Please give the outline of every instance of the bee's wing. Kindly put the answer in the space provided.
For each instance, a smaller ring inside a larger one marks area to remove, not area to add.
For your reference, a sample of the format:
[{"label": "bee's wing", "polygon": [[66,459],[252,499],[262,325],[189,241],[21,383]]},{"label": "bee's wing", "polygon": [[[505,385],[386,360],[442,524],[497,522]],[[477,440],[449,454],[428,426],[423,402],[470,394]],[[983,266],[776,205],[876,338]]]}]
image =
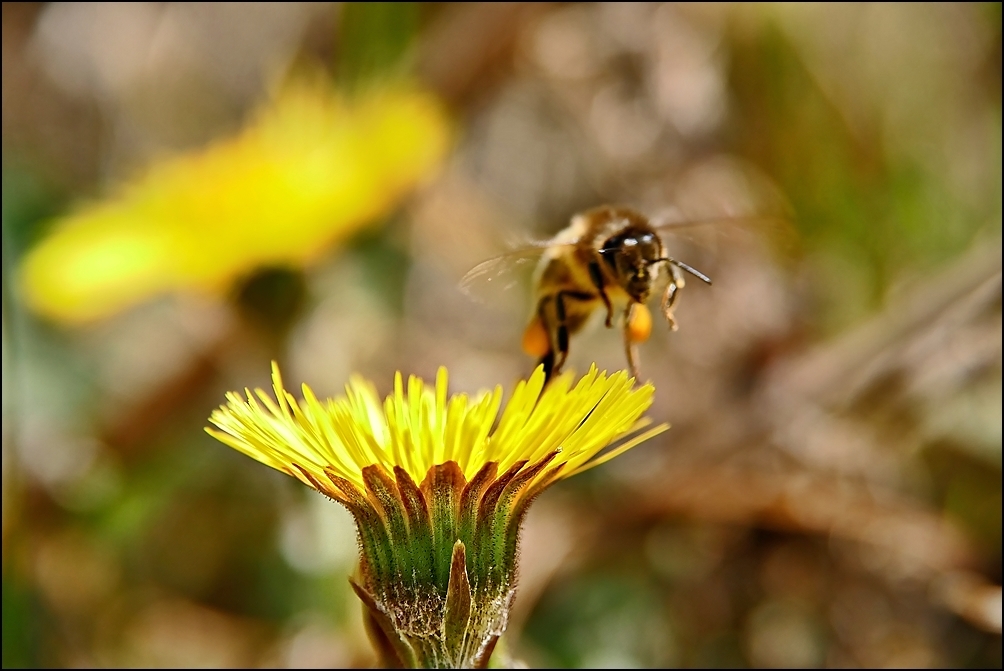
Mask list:
[{"label": "bee's wing", "polygon": [[530,269],[535,267],[540,258],[549,248],[553,248],[555,243],[550,240],[526,242],[503,253],[480,262],[468,271],[459,282],[460,288],[467,296],[478,302],[485,302],[498,292],[508,290],[520,283]]},{"label": "bee's wing", "polygon": [[684,240],[705,248],[714,248],[723,244],[747,242],[754,238],[759,239],[784,256],[791,255],[797,246],[797,232],[790,218],[782,215],[759,214],[724,215],[705,218],[685,218],[676,213],[669,213],[653,217],[650,223],[659,233],[675,240]]},{"label": "bee's wing", "polygon": [[724,215],[708,217],[687,218],[671,212],[658,215],[651,218],[650,222],[651,226],[661,232],[675,232],[717,226],[732,226],[749,229],[768,229],[778,226],[785,226],[790,224],[785,217],[779,215],[763,214],[756,214]]}]

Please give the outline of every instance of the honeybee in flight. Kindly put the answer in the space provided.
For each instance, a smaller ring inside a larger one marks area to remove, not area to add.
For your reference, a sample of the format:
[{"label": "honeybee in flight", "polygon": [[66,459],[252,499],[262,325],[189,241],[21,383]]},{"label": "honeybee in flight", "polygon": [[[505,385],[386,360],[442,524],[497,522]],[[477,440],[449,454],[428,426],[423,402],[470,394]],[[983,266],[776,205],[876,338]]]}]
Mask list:
[{"label": "honeybee in flight", "polygon": [[[602,308],[606,311],[605,326],[614,327],[616,313],[621,312],[625,351],[631,375],[639,379],[637,344],[648,339],[653,324],[647,303],[662,275],[667,277],[660,304],[661,310],[671,330],[678,329],[673,313],[681,289],[685,286],[684,271],[710,285],[712,279],[691,266],[669,256],[656,226],[644,215],[628,207],[600,206],[573,216],[569,225],[550,240],[539,245],[543,250],[535,276],[535,309],[521,341],[526,354],[538,357],[548,380],[560,371],[568,356],[570,336],[580,331],[594,311]],[[461,284],[468,285],[477,278],[492,272],[508,254],[481,263],[466,274]]]}]

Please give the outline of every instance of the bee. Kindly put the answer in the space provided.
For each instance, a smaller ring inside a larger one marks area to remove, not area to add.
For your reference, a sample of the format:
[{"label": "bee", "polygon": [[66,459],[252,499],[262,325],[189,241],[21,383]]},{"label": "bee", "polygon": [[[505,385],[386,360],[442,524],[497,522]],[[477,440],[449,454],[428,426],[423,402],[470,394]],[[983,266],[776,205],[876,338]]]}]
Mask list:
[{"label": "bee", "polygon": [[[653,316],[646,305],[664,275],[665,282],[660,303],[661,311],[671,330],[678,330],[673,311],[685,282],[684,271],[710,285],[712,280],[700,271],[670,256],[656,226],[645,216],[632,208],[604,205],[575,215],[568,226],[550,240],[538,245],[542,250],[535,275],[535,308],[522,339],[523,351],[538,359],[548,380],[558,373],[568,358],[570,336],[580,331],[596,310],[605,310],[605,326],[612,329],[617,321],[623,330],[625,353],[631,374],[639,379],[637,344],[649,339]],[[463,285],[491,271],[504,256],[478,264],[464,277]]]}]

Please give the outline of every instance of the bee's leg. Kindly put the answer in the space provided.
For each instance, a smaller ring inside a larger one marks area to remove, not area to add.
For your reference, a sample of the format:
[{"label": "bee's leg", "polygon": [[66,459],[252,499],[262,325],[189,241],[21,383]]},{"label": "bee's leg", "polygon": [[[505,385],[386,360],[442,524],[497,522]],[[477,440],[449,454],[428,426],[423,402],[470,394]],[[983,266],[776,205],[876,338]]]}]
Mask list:
[{"label": "bee's leg", "polygon": [[[559,372],[568,358],[570,334],[581,326],[583,317],[583,305],[573,304],[573,313],[569,315],[567,301],[572,300],[589,306],[597,299],[594,294],[575,291],[560,291],[553,296],[542,299],[538,308],[538,315],[543,326],[548,335],[549,343],[548,351],[543,354],[538,365],[544,365],[547,379]],[[553,313],[548,309],[548,301],[553,301],[554,308]],[[553,314],[554,320],[549,318]]]},{"label": "bee's leg", "polygon": [[630,325],[632,322],[632,314],[635,308],[635,303],[631,302],[625,310],[624,329],[624,339],[625,351],[629,369],[631,376],[636,379],[640,379],[639,369],[637,363],[638,359],[637,342],[631,337]]},{"label": "bee's leg", "polygon": [[549,351],[542,356],[537,365],[539,366],[543,366],[543,370],[545,378],[545,383],[550,380],[554,373],[555,354],[553,349]]},{"label": "bee's leg", "polygon": [[590,276],[596,288],[598,293],[606,308],[607,314],[605,324],[607,328],[612,328],[612,318],[613,308],[610,300],[605,290],[605,286],[601,269],[598,262],[595,259],[588,264]]},{"label": "bee's leg", "polygon": [[565,298],[565,292],[558,292],[555,296],[555,311],[557,319],[556,330],[556,338],[557,360],[554,366],[553,373],[558,373],[567,359],[569,347],[569,333],[566,321]]},{"label": "bee's leg", "polygon": [[[555,299],[549,297],[543,297],[538,304],[536,319],[531,324],[524,335],[524,350],[531,354],[538,355],[539,359],[537,365],[543,367],[545,382],[549,380],[555,372],[555,342],[554,331],[548,312],[548,303]],[[538,324],[544,336],[541,343],[537,343],[537,334],[531,334],[531,329],[534,329]]]},{"label": "bee's leg", "polygon": [[664,294],[661,303],[662,310],[671,330],[675,332],[678,328],[673,312],[673,308],[678,298],[678,290],[683,287],[684,281],[678,270],[674,266],[670,266],[671,274]]},{"label": "bee's leg", "polygon": [[678,286],[670,279],[663,297],[661,306],[665,317],[672,331],[676,331],[678,327],[672,311],[678,295]]}]

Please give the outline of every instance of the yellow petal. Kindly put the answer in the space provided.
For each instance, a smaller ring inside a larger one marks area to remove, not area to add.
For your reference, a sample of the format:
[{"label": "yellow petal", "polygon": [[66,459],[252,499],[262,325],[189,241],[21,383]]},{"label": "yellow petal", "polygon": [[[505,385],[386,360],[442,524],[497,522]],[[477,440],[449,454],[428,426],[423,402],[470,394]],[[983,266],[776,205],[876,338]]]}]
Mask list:
[{"label": "yellow petal", "polygon": [[299,468],[322,480],[325,467],[364,490],[362,470],[370,465],[380,465],[389,473],[398,465],[419,483],[433,466],[455,460],[468,480],[488,462],[496,462],[500,473],[522,459],[533,462],[553,452],[559,452],[546,471],[536,476],[536,482],[564,464],[559,477],[567,477],[604,462],[669,428],[665,423],[638,435],[649,422],[641,416],[652,402],[652,385],[633,388],[633,382],[623,370],[610,376],[593,368],[573,386],[571,374],[560,376],[543,390],[543,372],[539,367],[528,381],[519,383],[493,432],[503,394],[499,387],[471,404],[465,395],[447,396],[448,373],[444,368],[438,372],[435,386],[427,386],[420,378],[410,377],[406,388],[401,373],[396,374],[394,388],[381,407],[371,384],[354,377],[347,388],[347,396],[321,403],[306,384],[303,388],[304,400],[298,403],[283,388],[278,368],[273,366],[275,402],[263,390],[255,390],[261,404],[248,392],[246,402],[236,393],[227,394],[227,404],[211,413],[209,434],[265,464],[299,477]]}]

